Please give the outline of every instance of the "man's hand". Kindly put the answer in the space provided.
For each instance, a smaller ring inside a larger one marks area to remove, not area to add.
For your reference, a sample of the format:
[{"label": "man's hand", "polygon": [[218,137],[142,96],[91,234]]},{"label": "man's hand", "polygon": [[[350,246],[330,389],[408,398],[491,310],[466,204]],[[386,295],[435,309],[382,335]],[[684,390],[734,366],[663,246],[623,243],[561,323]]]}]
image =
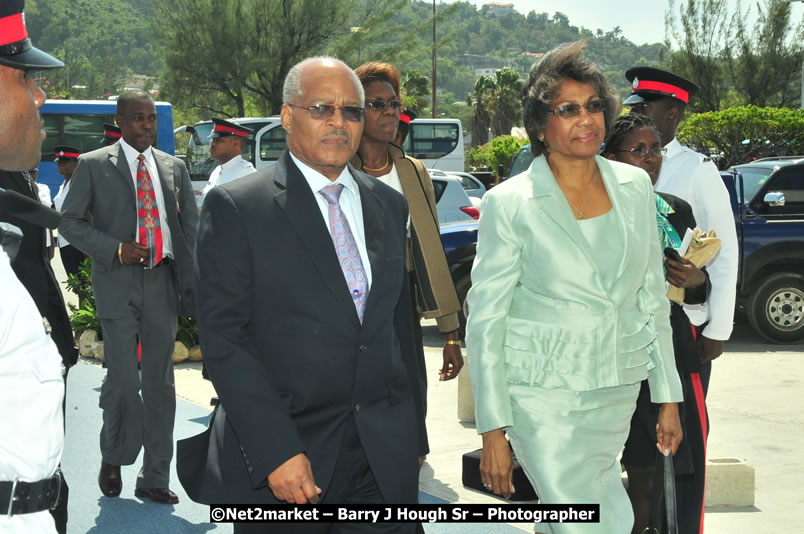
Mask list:
[{"label": "man's hand", "polygon": [[276,499],[290,503],[301,504],[307,503],[318,504],[321,489],[315,485],[310,463],[306,455],[300,453],[286,461],[270,474],[267,479],[270,488]]},{"label": "man's hand", "polygon": [[714,340],[702,335],[700,335],[697,342],[699,357],[701,363],[708,363],[717,358],[723,353],[724,341],[720,340]]},{"label": "man's hand", "polygon": [[695,288],[700,286],[706,282],[706,274],[686,258],[681,257],[682,261],[678,262],[672,259],[665,257],[666,277],[667,281],[674,286],[680,288]]},{"label": "man's hand", "polygon": [[439,380],[444,381],[454,379],[460,371],[463,365],[463,358],[461,352],[461,347],[456,330],[445,335],[445,344],[443,350],[443,365],[439,372]]},{"label": "man's hand", "polygon": [[148,258],[148,249],[146,246],[134,241],[130,241],[128,242],[123,242],[120,251],[120,261],[124,264],[132,264],[143,263]]}]

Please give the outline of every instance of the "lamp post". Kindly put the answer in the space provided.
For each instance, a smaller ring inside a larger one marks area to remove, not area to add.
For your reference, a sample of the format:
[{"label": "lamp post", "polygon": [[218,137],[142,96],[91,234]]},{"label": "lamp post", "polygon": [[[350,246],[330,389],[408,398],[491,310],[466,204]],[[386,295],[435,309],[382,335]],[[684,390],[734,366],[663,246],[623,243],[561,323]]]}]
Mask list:
[{"label": "lamp post", "polygon": [[433,0],[433,33],[432,56],[432,106],[431,104],[432,112],[432,118],[437,118],[436,103],[436,28],[436,5],[435,0]]}]

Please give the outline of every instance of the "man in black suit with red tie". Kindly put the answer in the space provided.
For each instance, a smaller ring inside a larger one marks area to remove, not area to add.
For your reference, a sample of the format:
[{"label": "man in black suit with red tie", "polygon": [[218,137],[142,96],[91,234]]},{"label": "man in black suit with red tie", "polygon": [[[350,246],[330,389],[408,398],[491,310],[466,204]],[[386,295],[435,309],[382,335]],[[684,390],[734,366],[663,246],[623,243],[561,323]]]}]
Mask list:
[{"label": "man in black suit with red tie", "polygon": [[[202,208],[194,263],[202,353],[221,402],[209,433],[178,444],[179,477],[191,497],[202,502],[270,503],[417,503],[419,457],[428,451],[413,341],[409,293],[404,261],[407,209],[403,196],[346,163],[357,149],[362,132],[364,97],[360,82],[349,67],[334,58],[310,58],[292,68],[285,82],[281,115],[289,149],[274,166],[210,191]],[[328,524],[243,524],[235,524],[235,532],[330,532]],[[412,532],[413,524],[370,524],[371,532]],[[340,525],[339,532],[365,531],[365,525]]]}]

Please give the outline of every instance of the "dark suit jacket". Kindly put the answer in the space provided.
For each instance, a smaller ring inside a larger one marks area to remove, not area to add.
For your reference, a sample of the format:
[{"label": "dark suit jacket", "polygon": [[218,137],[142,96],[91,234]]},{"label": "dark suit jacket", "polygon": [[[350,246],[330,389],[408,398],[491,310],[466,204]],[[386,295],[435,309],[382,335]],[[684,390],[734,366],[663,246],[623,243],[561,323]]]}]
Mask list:
[{"label": "dark suit jacket", "polygon": [[361,327],[326,225],[309,185],[286,151],[276,165],[210,191],[202,208],[195,262],[199,330],[205,363],[222,404],[209,434],[179,443],[177,454],[179,477],[191,498],[201,502],[277,502],[267,484],[267,475],[296,454],[306,453],[324,502],[340,447],[345,419],[354,417],[360,439],[384,500],[389,503],[417,502],[418,456],[428,452],[412,333],[411,306],[405,266],[405,231],[407,212],[404,197],[386,186],[349,166],[360,190],[372,283]]},{"label": "dark suit jacket", "polygon": [[[18,253],[12,264],[15,273],[33,299],[41,315],[47,318],[51,326],[51,336],[57,346],[66,366],[74,365],[78,355],[62,293],[51,266],[45,239],[45,228],[18,219],[6,213],[0,213],[0,220],[19,226],[23,233],[23,239]],[[32,190],[28,182],[21,172],[0,171],[0,187],[18,192],[39,202],[39,197]]]},{"label": "dark suit jacket", "polygon": [[[128,301],[132,269],[141,267],[121,264],[116,255],[120,241],[134,241],[137,218],[135,185],[121,145],[117,143],[82,155],[71,180],[71,186],[62,206],[63,217],[59,230],[72,245],[93,258],[92,281],[99,318],[116,318],[122,315],[124,308],[121,304]],[[174,271],[178,296],[177,314],[189,316],[195,315],[194,293],[192,287],[192,248],[195,240],[198,212],[188,172],[183,161],[153,148],[154,156],[164,199],[174,258]],[[93,225],[83,218],[87,212],[91,212]]]}]

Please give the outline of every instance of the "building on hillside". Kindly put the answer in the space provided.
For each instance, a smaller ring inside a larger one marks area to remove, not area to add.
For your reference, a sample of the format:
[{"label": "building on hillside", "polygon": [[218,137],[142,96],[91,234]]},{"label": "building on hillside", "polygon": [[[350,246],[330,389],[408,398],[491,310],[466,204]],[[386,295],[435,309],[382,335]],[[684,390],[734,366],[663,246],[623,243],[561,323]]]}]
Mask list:
[{"label": "building on hillside", "polygon": [[506,3],[493,1],[483,5],[483,8],[487,9],[490,14],[497,16],[506,14],[514,11],[514,5],[511,3]]}]

